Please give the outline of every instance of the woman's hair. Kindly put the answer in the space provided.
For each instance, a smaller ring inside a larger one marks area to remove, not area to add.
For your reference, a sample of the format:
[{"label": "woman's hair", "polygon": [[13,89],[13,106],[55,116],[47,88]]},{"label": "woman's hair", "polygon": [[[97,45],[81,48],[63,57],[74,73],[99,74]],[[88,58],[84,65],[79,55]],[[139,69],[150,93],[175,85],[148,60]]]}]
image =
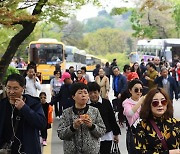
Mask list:
[{"label": "woman's hair", "polygon": [[137,64],[138,64],[137,73],[140,79],[141,75],[141,72],[139,64],[136,62],[134,62],[133,66],[131,68],[131,72],[135,72],[135,68],[133,67]]},{"label": "woman's hair", "polygon": [[60,78],[61,76],[61,71],[59,71],[55,70],[54,73],[55,76],[56,74],[60,73]]},{"label": "woman's hair", "polygon": [[84,66],[80,68],[82,69],[80,70],[84,70],[86,73],[87,70],[85,66]]},{"label": "woman's hair", "polygon": [[39,95],[40,98],[42,95],[47,96],[45,92],[41,92]]},{"label": "woman's hair", "polygon": [[163,115],[165,119],[167,119],[171,117],[173,117],[173,108],[171,100],[169,98],[168,94],[161,88],[154,88],[150,90],[147,94],[143,103],[142,108],[141,106],[140,117],[141,119],[145,120],[149,119],[153,117],[151,109],[151,105],[153,98],[156,95],[154,94],[160,93],[164,96],[167,101],[167,109],[164,114],[165,115]]},{"label": "woman's hair", "polygon": [[99,70],[101,70],[101,68],[104,72],[104,68],[100,67]]},{"label": "woman's hair", "polygon": [[87,87],[88,85],[89,92],[96,91],[100,92],[100,87],[98,83],[94,82],[88,82]]},{"label": "woman's hair", "polygon": [[80,73],[82,73],[82,70],[77,70],[77,74]]},{"label": "woman's hair", "polygon": [[88,88],[86,84],[79,82],[75,83],[74,82],[71,86],[71,95],[74,96],[75,96],[75,93],[79,90],[81,90],[86,89],[88,92]]},{"label": "woman's hair", "polygon": [[126,72],[127,69],[130,69],[130,65],[126,64],[125,66],[124,64],[123,71],[124,72]]},{"label": "woman's hair", "polygon": [[128,89],[131,90],[135,84],[141,84],[143,88],[143,84],[142,81],[138,79],[135,79],[133,80],[128,83]]}]

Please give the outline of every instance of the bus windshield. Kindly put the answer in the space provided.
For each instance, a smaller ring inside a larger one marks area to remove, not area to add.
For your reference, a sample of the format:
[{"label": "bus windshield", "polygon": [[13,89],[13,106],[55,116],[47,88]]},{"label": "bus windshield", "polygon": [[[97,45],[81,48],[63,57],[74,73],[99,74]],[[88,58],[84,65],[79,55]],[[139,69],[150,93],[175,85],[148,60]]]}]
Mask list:
[{"label": "bus windshield", "polygon": [[43,44],[37,43],[39,44],[31,44],[30,47],[30,61],[34,61],[37,64],[57,64],[55,63],[59,62],[63,60],[63,45],[59,44]]}]

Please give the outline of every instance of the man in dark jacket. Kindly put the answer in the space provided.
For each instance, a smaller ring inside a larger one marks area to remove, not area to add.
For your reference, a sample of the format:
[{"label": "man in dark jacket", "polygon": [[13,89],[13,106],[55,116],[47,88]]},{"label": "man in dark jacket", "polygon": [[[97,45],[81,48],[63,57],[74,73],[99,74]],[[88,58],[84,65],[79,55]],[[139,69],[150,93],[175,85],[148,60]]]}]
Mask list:
[{"label": "man in dark jacket", "polygon": [[113,69],[114,76],[113,77],[113,83],[112,87],[114,91],[114,96],[117,98],[113,100],[115,101],[114,102],[113,104],[114,108],[117,108],[117,106],[119,111],[118,115],[119,123],[122,127],[123,125],[124,120],[123,111],[122,103],[121,99],[122,101],[121,97],[123,93],[127,90],[127,80],[125,76],[121,74],[118,66],[115,66],[111,69]]},{"label": "man in dark jacket", "polygon": [[22,95],[24,91],[25,85],[25,78],[18,74],[13,74],[9,76],[8,77],[6,83],[6,89],[7,97],[1,100],[0,103],[0,148],[3,148],[4,145],[7,144],[11,145],[11,153],[14,154],[24,153],[29,154],[41,154],[41,149],[39,137],[39,130],[45,129],[46,125],[46,121],[42,107],[39,98],[36,98],[29,95]]},{"label": "man in dark jacket", "polygon": [[58,94],[52,99],[50,104],[52,105],[56,103],[56,102],[60,102],[60,108],[63,108],[63,110],[70,107],[74,105],[74,100],[72,99],[71,92],[71,86],[73,82],[71,78],[71,75],[67,72],[65,72],[62,74],[61,81],[65,82],[64,83],[61,87],[61,88]]},{"label": "man in dark jacket", "polygon": [[118,66],[114,66],[113,69],[114,76],[113,79],[113,84],[114,96],[118,98],[119,99],[121,98],[121,94],[125,91],[126,91],[127,87],[127,81],[126,77],[121,74]]},{"label": "man in dark jacket", "polygon": [[106,127],[106,134],[100,138],[100,154],[109,154],[111,149],[112,142],[113,140],[118,143],[119,139],[120,129],[116,122],[115,115],[112,108],[110,101],[106,99],[101,98],[100,95],[100,86],[95,82],[90,82],[88,83],[89,95],[90,99],[88,103],[90,105],[94,107],[98,108],[99,111],[104,123]]},{"label": "man in dark jacket", "polygon": [[172,101],[173,101],[173,96],[175,93],[175,99],[178,100],[178,89],[175,79],[170,75],[168,75],[168,69],[166,67],[162,67],[161,70],[161,76],[156,78],[154,81],[157,85],[158,83],[158,87],[160,87],[164,89],[167,93]]}]

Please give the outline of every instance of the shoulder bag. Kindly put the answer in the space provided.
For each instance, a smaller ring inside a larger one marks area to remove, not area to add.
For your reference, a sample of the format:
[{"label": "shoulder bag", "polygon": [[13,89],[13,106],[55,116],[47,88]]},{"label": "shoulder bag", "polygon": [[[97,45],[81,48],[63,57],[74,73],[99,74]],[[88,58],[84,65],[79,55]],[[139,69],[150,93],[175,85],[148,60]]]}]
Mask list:
[{"label": "shoulder bag", "polygon": [[154,121],[154,120],[151,119],[150,122],[156,132],[158,137],[161,142],[164,149],[164,150],[168,150],[168,147],[166,142],[158,127]]}]

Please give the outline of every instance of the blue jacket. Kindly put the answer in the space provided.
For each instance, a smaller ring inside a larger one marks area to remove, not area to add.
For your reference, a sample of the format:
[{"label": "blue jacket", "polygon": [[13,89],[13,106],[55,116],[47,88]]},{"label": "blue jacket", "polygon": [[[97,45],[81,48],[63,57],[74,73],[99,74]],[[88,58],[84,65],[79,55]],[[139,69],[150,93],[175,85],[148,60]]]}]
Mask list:
[{"label": "blue jacket", "polygon": [[[127,81],[126,77],[121,74],[117,75],[119,76],[115,76],[113,78],[113,86],[112,87],[114,91],[116,94],[117,96],[120,92],[121,95],[125,90],[126,92],[127,86]],[[116,77],[118,78],[118,88],[116,92],[115,90],[115,83],[116,85],[115,80]]]},{"label": "blue jacket", "polygon": [[[24,95],[25,99],[26,97],[25,104],[20,110],[19,109],[21,115],[23,116],[22,121],[19,122],[22,123],[23,130],[22,131],[22,142],[21,140],[24,150],[24,152],[27,154],[41,154],[41,148],[40,143],[39,130],[41,130],[45,128],[46,126],[46,120],[39,98],[36,98],[29,95]],[[3,135],[3,128],[5,120],[6,110],[6,104],[10,102],[8,100],[7,98],[0,100],[0,144],[4,144],[5,143],[1,143]]]},{"label": "blue jacket", "polygon": [[[178,99],[178,89],[175,79],[171,76],[169,74],[168,79],[168,80],[170,84],[170,92],[169,96],[172,101],[174,97],[173,96],[173,91],[175,94],[175,99]],[[158,77],[153,81],[157,84],[159,85],[157,86],[163,88],[163,82],[162,84],[163,78],[162,76],[159,77]]]}]

